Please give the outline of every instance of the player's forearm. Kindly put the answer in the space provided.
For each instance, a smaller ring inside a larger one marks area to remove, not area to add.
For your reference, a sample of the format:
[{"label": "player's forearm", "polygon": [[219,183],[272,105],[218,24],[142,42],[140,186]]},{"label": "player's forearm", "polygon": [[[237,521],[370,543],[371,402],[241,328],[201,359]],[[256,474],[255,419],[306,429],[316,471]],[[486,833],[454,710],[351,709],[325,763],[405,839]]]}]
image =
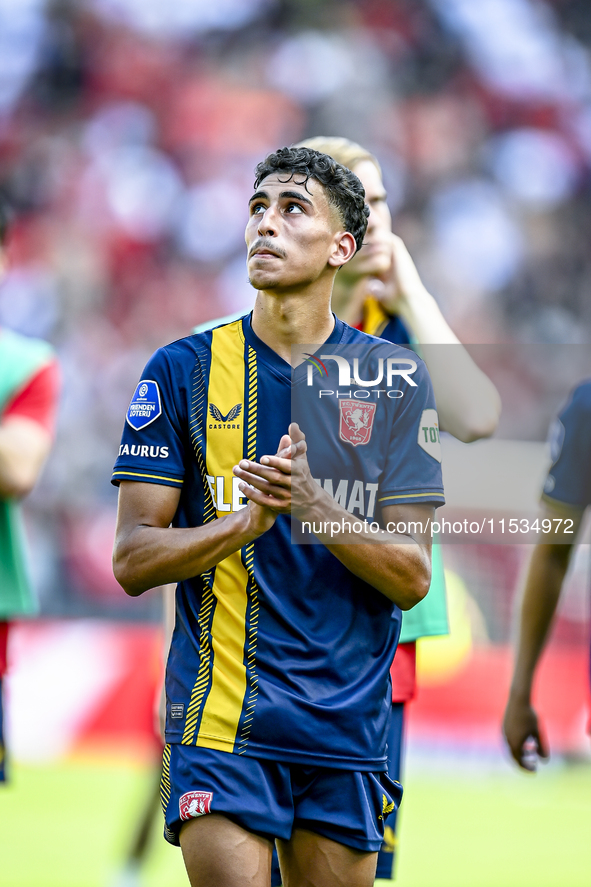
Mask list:
[{"label": "player's forearm", "polygon": [[420,283],[400,301],[399,310],[403,319],[421,347],[421,354],[428,368],[432,381],[441,427],[462,441],[467,442],[492,435],[497,425],[501,407],[500,397],[494,385],[475,363],[448,325],[435,300]]},{"label": "player's forearm", "polygon": [[428,345],[421,348],[421,355],[427,364],[432,382],[441,428],[466,443],[489,436],[495,431],[500,415],[501,403],[499,395],[491,380],[478,368],[462,345],[444,347]]},{"label": "player's forearm", "polygon": [[459,340],[445,319],[435,299],[418,278],[411,286],[407,284],[396,306],[397,311],[420,345],[428,344],[449,345],[460,345]]},{"label": "player's forearm", "polygon": [[355,575],[375,588],[403,610],[410,609],[422,600],[428,592],[431,578],[431,559],[429,550],[408,537],[406,542],[395,543],[386,538],[392,534],[383,533],[384,538],[370,543],[346,544],[336,544],[326,543],[328,549]]},{"label": "player's forearm", "polygon": [[520,609],[518,638],[515,663],[511,686],[511,696],[524,702],[529,702],[536,668],[545,645],[556,610],[572,546],[556,544],[540,544],[534,548],[528,570]]},{"label": "player's forearm", "polygon": [[[304,510],[295,512],[302,521],[308,521],[315,535],[350,571],[382,593],[404,610],[412,608],[426,595],[429,588],[431,575],[431,560],[430,545],[418,541],[410,535],[389,532],[372,525],[376,531],[370,530],[370,525],[349,513],[324,491],[319,489],[311,506]],[[362,527],[361,532],[354,532],[353,528],[356,523]],[[321,528],[325,532],[316,532],[315,528]],[[428,536],[428,529],[425,525],[424,530]]]},{"label": "player's forearm", "polygon": [[207,524],[193,528],[158,527],[141,525],[135,527],[126,533],[118,533],[115,543],[113,558],[113,568],[116,579],[128,595],[136,596],[151,588],[181,581],[204,573],[260,535],[251,528],[246,509],[217,519]]}]

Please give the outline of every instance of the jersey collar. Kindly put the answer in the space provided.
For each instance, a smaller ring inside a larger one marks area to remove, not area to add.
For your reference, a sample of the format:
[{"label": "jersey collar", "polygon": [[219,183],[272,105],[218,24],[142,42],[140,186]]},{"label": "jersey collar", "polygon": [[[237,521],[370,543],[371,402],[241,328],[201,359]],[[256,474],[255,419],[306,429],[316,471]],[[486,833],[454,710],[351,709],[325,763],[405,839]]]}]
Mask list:
[{"label": "jersey collar", "polygon": [[[243,331],[246,341],[255,349],[258,357],[277,371],[289,381],[291,381],[292,375],[292,366],[274,351],[256,335],[252,328],[252,312],[243,318]],[[348,328],[333,312],[335,324],[331,333],[323,344],[327,345],[339,344],[343,339]]]}]

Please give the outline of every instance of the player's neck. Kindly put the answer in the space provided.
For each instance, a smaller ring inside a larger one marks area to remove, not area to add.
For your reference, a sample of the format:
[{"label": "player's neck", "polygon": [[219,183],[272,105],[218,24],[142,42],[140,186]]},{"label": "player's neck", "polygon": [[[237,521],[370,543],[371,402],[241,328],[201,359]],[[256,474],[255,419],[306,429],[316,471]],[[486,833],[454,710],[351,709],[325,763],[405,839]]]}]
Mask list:
[{"label": "player's neck", "polygon": [[300,294],[278,295],[259,290],[253,311],[252,328],[257,336],[288,363],[292,363],[292,346],[300,344],[321,344],[327,340],[334,328],[334,319],[328,298],[318,299],[311,299]]},{"label": "player's neck", "polygon": [[366,297],[366,293],[364,284],[365,278],[345,276],[342,268],[336,276],[332,296],[331,307],[335,314],[346,323],[352,326],[356,326],[363,320],[363,305]]}]

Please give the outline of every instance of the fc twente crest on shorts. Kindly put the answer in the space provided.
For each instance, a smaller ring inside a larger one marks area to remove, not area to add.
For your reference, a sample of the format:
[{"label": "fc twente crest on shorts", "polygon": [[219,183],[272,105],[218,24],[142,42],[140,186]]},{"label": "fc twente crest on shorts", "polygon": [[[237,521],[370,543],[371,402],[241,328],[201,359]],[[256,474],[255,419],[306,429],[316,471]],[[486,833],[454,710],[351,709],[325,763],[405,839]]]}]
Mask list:
[{"label": "fc twente crest on shorts", "polygon": [[376,404],[351,400],[339,400],[340,412],[340,422],[339,433],[340,439],[355,446],[364,445],[368,443],[370,439],[375,416]]},{"label": "fc twente crest on shorts", "polygon": [[179,800],[179,811],[181,820],[186,821],[199,816],[207,814],[210,810],[213,793],[205,791],[191,791],[182,795]]}]

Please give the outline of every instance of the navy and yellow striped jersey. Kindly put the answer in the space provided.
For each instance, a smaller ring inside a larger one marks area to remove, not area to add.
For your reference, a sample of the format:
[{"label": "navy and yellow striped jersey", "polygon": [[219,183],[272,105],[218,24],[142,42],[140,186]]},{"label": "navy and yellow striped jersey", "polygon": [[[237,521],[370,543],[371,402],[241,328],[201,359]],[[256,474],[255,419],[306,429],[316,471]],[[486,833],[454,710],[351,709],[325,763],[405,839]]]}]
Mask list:
[{"label": "navy and yellow striped jersey", "polygon": [[[176,622],[167,668],[167,742],[189,744],[267,759],[361,770],[385,769],[386,734],[390,709],[389,672],[400,628],[400,611],[386,597],[348,571],[324,545],[293,545],[289,515],[279,515],[272,529],[201,576],[178,583]],[[132,399],[113,476],[115,485],[122,480],[171,485],[182,490],[173,526],[191,528],[246,506],[231,470],[243,457],[259,460],[262,455],[274,453],[291,420],[292,368],[256,336],[247,317],[180,340],[157,351],[148,364]],[[343,480],[351,480],[352,509],[363,515],[363,495],[352,493],[356,478],[364,486],[362,450],[368,453],[373,482],[376,478],[374,450],[384,462],[380,473],[389,480],[384,488],[365,490],[375,500],[442,504],[440,464],[422,444],[421,417],[434,412],[433,396],[424,365],[418,359],[416,394],[404,401],[388,401],[394,423],[388,432],[392,445],[379,438],[377,418],[371,445],[354,446],[355,434],[366,434],[363,411],[346,413],[337,402],[332,406],[351,425],[340,445],[352,460],[334,484],[335,495]],[[377,344],[408,356],[410,352],[379,341],[337,320],[324,349],[351,343]]]}]

